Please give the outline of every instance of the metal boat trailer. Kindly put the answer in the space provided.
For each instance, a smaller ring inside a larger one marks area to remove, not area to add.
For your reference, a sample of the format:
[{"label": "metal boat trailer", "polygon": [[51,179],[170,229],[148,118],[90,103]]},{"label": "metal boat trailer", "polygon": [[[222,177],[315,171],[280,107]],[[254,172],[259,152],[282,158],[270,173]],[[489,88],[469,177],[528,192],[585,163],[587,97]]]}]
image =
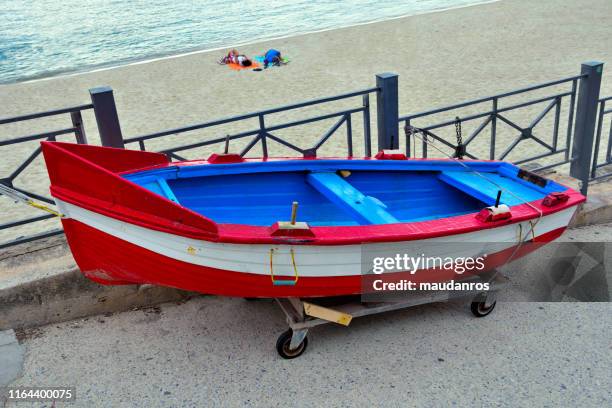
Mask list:
[{"label": "metal boat trailer", "polygon": [[[276,343],[277,350],[282,358],[291,359],[299,357],[306,350],[308,343],[307,333],[310,328],[329,323],[335,323],[348,326],[353,318],[377,314],[430,303],[443,302],[453,299],[471,297],[471,312],[477,317],[483,317],[491,313],[496,304],[497,294],[508,282],[508,278],[496,271],[476,279],[477,282],[489,282],[489,288],[488,292],[476,291],[462,291],[459,296],[451,296],[448,291],[439,291],[417,292],[399,300],[383,302],[362,302],[359,296],[354,296],[352,301],[329,305],[322,306],[325,300],[292,298],[274,298],[286,316],[289,329],[280,335]],[[474,282],[474,278],[460,282]]]}]

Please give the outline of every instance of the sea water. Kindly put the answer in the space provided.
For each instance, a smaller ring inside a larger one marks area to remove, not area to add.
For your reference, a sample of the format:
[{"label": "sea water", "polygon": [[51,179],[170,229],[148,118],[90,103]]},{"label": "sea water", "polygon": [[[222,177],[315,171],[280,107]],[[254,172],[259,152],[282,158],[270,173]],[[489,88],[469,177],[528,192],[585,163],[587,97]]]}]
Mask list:
[{"label": "sea water", "polygon": [[99,67],[116,65],[197,50],[225,47],[261,39],[292,35],[417,14],[487,2],[486,0],[239,0],[4,0],[0,8],[0,83],[15,82],[69,72],[88,70]]}]

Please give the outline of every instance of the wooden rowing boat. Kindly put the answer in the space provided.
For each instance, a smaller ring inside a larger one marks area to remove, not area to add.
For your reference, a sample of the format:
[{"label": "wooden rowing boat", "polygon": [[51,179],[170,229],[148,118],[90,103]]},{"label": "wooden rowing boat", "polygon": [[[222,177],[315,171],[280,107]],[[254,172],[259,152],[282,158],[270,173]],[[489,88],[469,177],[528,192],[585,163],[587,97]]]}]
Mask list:
[{"label": "wooden rowing boat", "polygon": [[[466,256],[475,256],[489,250],[487,270],[524,254],[527,250],[516,251],[526,241],[546,243],[561,235],[584,197],[574,190],[532,174],[505,162],[409,159],[399,152],[380,152],[376,158],[358,159],[245,159],[233,154],[212,155],[208,160],[172,162],[163,154],[56,142],[41,143],[51,182],[51,192],[63,216],[62,221],[72,253],[82,272],[91,279],[102,284],[154,284],[219,295],[250,297],[314,297],[363,293],[363,277],[368,274],[364,253],[381,253],[399,248],[407,252],[422,252],[424,247],[434,255],[444,255],[450,244],[474,243]],[[425,269],[411,276],[414,280],[452,280],[456,272],[443,273]],[[292,220],[293,203],[298,202],[297,219]]]}]

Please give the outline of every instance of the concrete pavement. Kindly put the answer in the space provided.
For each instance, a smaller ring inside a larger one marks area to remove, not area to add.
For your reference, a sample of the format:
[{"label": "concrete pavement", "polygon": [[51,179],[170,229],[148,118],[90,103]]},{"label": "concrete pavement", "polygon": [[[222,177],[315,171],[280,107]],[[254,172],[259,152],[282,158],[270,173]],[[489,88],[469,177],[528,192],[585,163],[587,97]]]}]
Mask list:
[{"label": "concrete pavement", "polygon": [[[167,304],[158,311],[137,311],[46,327],[25,340],[27,351],[24,374],[14,385],[31,386],[76,386],[78,407],[191,407],[214,406],[409,406],[504,406],[599,407],[611,405],[610,328],[612,324],[612,309],[609,303],[501,303],[489,317],[476,319],[460,304],[436,304],[378,316],[356,319],[349,328],[325,326],[311,330],[309,349],[297,360],[281,360],[274,348],[275,337],[284,330],[283,317],[272,302],[248,302],[238,299],[201,297],[181,305]],[[44,404],[8,404],[21,407]]]},{"label": "concrete pavement", "polygon": [[[184,303],[169,303],[159,307],[62,323],[18,333],[27,349],[23,375],[12,385],[31,386],[77,386],[77,402],[66,406],[92,407],[307,406],[400,406],[603,407],[612,404],[612,308],[610,303],[500,303],[490,316],[475,319],[462,302],[428,305],[386,314],[355,319],[348,328],[326,325],[311,330],[308,350],[296,360],[283,360],[277,355],[274,345],[277,336],[285,330],[284,317],[273,302],[199,296]],[[612,241],[612,225],[604,225],[569,231],[566,240]],[[7,403],[9,407],[45,406],[45,404]]]},{"label": "concrete pavement", "polygon": [[0,389],[8,385],[16,379],[21,373],[25,351],[23,346],[19,344],[17,339],[13,330],[7,330],[5,331],[0,331]]}]

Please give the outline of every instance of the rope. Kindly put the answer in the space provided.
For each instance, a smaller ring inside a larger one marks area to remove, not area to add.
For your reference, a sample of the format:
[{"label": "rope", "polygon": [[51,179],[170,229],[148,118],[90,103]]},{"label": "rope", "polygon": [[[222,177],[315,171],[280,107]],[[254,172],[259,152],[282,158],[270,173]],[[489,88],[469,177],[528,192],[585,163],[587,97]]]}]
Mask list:
[{"label": "rope", "polygon": [[65,216],[64,215],[57,211],[56,211],[45,205],[29,200],[26,205],[29,205],[33,207],[47,212],[61,218]]},{"label": "rope", "polygon": [[[510,262],[518,251],[527,237],[531,234],[534,240],[535,238],[535,226],[541,221],[543,214],[541,210],[511,191],[504,188],[495,182],[474,169],[470,167],[460,160],[449,155],[427,140],[427,138],[422,138],[417,135],[419,133],[424,134],[423,130],[410,126],[406,126],[405,131],[407,135],[412,135],[419,138],[426,143],[434,148],[439,152],[450,159],[458,163],[465,168],[480,177],[494,185],[500,190],[508,193],[531,208],[538,213],[538,217],[537,221],[530,220],[529,223],[531,227],[529,231],[522,237],[519,236],[519,243],[509,258],[506,263]],[[520,232],[522,234],[522,226],[519,222]],[[459,121],[459,127],[460,125],[460,119]]]},{"label": "rope", "polygon": [[26,195],[3,184],[0,184],[0,193],[15,200],[15,203],[22,203],[49,213],[61,218],[65,216],[57,211],[43,204],[36,202]]}]

